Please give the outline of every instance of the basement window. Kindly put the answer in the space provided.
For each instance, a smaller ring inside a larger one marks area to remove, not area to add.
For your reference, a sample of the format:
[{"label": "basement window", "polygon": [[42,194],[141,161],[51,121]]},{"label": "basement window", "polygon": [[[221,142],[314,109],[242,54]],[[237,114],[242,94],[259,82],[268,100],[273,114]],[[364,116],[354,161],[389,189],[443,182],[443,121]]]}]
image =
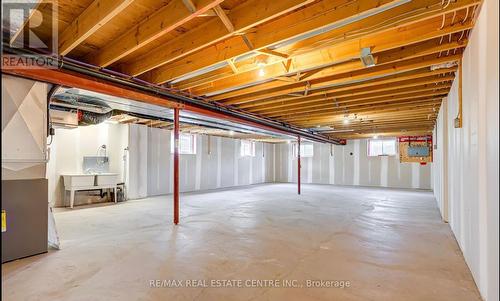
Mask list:
[{"label": "basement window", "polygon": [[[314,151],[313,144],[301,144],[300,147],[300,156],[303,157],[313,157],[314,153]],[[293,147],[293,152],[295,157],[297,157],[298,156],[297,149],[298,144],[294,144]]]},{"label": "basement window", "polygon": [[246,140],[241,140],[240,152],[242,157],[255,157],[255,142]]},{"label": "basement window", "polygon": [[394,156],[397,154],[396,147],[396,139],[371,139],[369,140],[368,141],[368,156]]},{"label": "basement window", "polygon": [[[184,133],[180,133],[179,136],[179,154],[196,154],[196,137],[194,134]],[[174,151],[174,136],[172,131],[171,138],[171,152],[173,155]]]}]

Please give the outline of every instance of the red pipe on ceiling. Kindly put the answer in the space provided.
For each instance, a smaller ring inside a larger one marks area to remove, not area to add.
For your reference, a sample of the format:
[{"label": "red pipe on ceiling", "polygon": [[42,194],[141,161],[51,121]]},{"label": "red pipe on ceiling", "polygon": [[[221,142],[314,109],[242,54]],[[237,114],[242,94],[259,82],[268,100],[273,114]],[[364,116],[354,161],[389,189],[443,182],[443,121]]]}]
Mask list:
[{"label": "red pipe on ceiling", "polygon": [[[168,100],[166,96],[159,96],[147,92],[135,90],[124,85],[114,83],[101,79],[92,77],[87,75],[59,69],[42,69],[10,68],[8,69],[2,69],[2,73],[14,75],[59,85],[83,89],[119,97],[131,99],[170,108],[177,108],[196,113],[221,119],[228,120],[238,123],[282,134],[293,135],[291,132],[256,122],[251,120],[247,120],[233,116],[228,115],[223,112],[219,112],[186,103],[179,102],[174,100]],[[345,140],[339,138],[336,142],[334,138],[330,143],[345,144]]]}]

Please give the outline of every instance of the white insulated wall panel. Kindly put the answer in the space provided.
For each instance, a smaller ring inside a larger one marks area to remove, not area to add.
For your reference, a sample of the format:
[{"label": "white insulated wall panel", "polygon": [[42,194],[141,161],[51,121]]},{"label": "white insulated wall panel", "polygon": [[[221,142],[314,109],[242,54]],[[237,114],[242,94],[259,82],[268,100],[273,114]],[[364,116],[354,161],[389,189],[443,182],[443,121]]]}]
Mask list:
[{"label": "white insulated wall panel", "polygon": [[[499,121],[499,111],[498,28],[498,0],[484,0],[476,25],[470,35],[469,42],[463,56],[463,124],[462,128],[454,128],[454,120],[458,111],[458,79],[454,81],[449,95],[439,113],[434,135],[437,139],[438,147],[433,175],[435,195],[443,217],[448,219],[451,227],[482,296],[486,301],[499,299],[499,247],[498,243],[499,229],[499,171],[498,167]],[[442,141],[446,137],[446,144]]]},{"label": "white insulated wall panel", "polygon": [[148,133],[148,127],[132,124],[129,127],[129,158],[128,187],[128,197],[132,199],[143,198],[148,196],[148,148],[149,144]]},{"label": "white insulated wall panel", "polygon": [[[423,166],[417,163],[399,163],[399,156],[381,157],[368,157],[367,152],[367,140],[349,140],[346,146],[333,145],[333,156],[330,155],[330,145],[314,143],[314,157],[301,157],[301,183],[328,184],[373,186],[403,188],[430,189],[431,168],[430,164]],[[277,182],[297,182],[297,158],[292,155],[293,144],[281,144],[277,146],[276,165],[279,170]]]}]

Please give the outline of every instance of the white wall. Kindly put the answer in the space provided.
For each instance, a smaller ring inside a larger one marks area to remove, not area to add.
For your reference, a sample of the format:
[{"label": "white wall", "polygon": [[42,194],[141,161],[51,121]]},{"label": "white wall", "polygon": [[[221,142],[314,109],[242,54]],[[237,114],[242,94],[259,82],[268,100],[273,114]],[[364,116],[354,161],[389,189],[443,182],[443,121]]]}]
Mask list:
[{"label": "white wall", "polygon": [[[141,125],[118,125],[103,123],[102,124],[74,129],[57,129],[55,138],[50,148],[51,154],[48,170],[50,180],[49,189],[52,193],[51,201],[57,206],[64,206],[62,173],[82,172],[82,156],[95,155],[100,145],[107,144],[110,161],[110,171],[120,173],[120,179],[125,179],[128,199],[137,199],[157,195],[172,193],[173,177],[170,131]],[[180,155],[180,192],[204,190],[269,182],[296,182],[297,174],[297,161],[292,155],[292,144],[282,144],[256,143],[256,157],[240,157],[240,139],[210,137],[210,155],[208,151],[208,135],[197,135],[197,155]],[[367,140],[351,140],[344,146],[334,146],[334,154],[330,157],[330,145],[318,143],[314,143],[314,158],[302,158],[302,183],[312,183],[430,189],[431,169],[429,165],[422,166],[417,163],[399,163],[399,157],[367,157]],[[79,204],[88,202],[84,195],[77,197],[75,203]],[[128,170],[123,170],[123,154],[127,154]],[[123,151],[128,146],[128,152]]]},{"label": "white wall", "polygon": [[498,280],[499,264],[498,258],[499,254],[498,243],[499,234],[498,151],[499,136],[498,127],[499,80],[498,71],[498,0],[486,0],[483,4],[477,23],[471,34],[463,59],[463,127],[459,129],[454,128],[453,121],[458,111],[458,80],[454,81],[451,91],[438,117],[438,123],[434,134],[447,140],[447,145],[442,143],[438,147],[443,154],[438,157],[440,162],[434,166],[435,170],[434,182],[437,202],[444,217],[448,216],[449,222],[482,296],[486,300],[499,300]]},{"label": "white wall", "polygon": [[[197,151],[195,155],[181,154],[179,162],[179,181],[181,192],[204,190],[269,182],[273,182],[273,159],[274,149],[273,144],[256,142],[256,157],[240,157],[240,146],[241,140],[203,135],[197,135]],[[172,193],[173,185],[173,156],[170,145],[171,141],[171,131],[162,129],[130,124],[129,161],[130,165],[128,187],[128,197],[133,199],[162,194]],[[210,139],[210,155],[208,147],[208,139]],[[264,157],[262,152],[264,147]]]},{"label": "white wall", "polygon": [[[379,157],[368,157],[367,152],[367,139],[349,140],[345,146],[333,145],[333,157],[330,153],[330,145],[318,143],[314,143],[314,157],[301,157],[301,179],[302,183],[372,186],[406,188],[431,189],[431,163],[423,166],[418,163],[399,163],[399,156]],[[297,160],[292,154],[293,144],[278,144],[276,148],[276,181],[281,182],[297,182]]]},{"label": "white wall", "polygon": [[[56,128],[56,133],[50,146],[49,145],[50,159],[47,166],[47,170],[49,181],[49,201],[55,206],[64,206],[64,186],[61,174],[66,173],[82,173],[83,156],[96,156],[99,146],[106,144],[107,148],[107,152],[110,162],[110,172],[119,173],[119,183],[123,180],[124,169],[123,160],[124,149],[128,143],[128,127],[125,125],[102,123],[97,125],[84,126],[73,129],[68,129]],[[87,201],[87,200],[77,195],[75,199],[75,204],[80,204]]]}]

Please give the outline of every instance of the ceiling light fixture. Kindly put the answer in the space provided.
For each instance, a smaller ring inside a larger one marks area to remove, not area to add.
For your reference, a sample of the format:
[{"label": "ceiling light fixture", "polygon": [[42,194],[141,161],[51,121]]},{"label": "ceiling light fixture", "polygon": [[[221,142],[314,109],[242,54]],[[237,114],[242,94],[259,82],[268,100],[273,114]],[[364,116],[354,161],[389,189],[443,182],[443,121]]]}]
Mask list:
[{"label": "ceiling light fixture", "polygon": [[265,72],[263,68],[260,68],[258,74],[261,78],[262,77],[265,75]]}]

